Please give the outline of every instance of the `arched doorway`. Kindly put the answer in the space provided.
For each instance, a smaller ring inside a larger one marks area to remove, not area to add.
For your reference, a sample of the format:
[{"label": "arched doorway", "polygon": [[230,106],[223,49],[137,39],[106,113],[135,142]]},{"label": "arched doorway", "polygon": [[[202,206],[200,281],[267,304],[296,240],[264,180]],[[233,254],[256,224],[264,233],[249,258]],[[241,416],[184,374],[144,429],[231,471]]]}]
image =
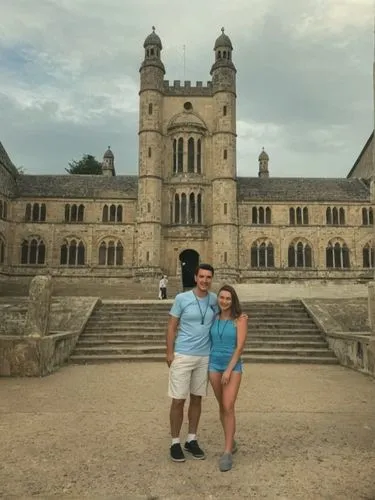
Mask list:
[{"label": "arched doorway", "polygon": [[196,269],[199,264],[199,253],[192,249],[186,249],[180,253],[179,257],[181,265],[181,269],[182,279],[183,288],[192,288],[196,285],[194,278]]}]

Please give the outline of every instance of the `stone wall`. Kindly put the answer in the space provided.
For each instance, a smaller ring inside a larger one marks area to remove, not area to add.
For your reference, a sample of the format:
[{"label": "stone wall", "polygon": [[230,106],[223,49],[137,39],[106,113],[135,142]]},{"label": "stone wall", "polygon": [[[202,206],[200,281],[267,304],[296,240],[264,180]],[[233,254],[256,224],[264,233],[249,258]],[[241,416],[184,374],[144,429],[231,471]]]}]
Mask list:
[{"label": "stone wall", "polygon": [[331,348],[342,365],[362,372],[370,375],[375,376],[375,359],[370,348],[371,340],[368,305],[368,297],[363,298],[347,299],[304,299],[303,302],[309,314],[324,334],[330,348]]}]

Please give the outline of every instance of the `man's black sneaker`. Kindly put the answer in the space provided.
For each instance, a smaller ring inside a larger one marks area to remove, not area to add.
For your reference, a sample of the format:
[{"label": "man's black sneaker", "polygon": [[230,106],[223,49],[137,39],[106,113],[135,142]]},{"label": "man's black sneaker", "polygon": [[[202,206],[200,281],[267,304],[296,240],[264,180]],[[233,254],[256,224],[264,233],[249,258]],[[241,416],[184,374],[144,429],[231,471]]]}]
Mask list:
[{"label": "man's black sneaker", "polygon": [[193,440],[189,442],[186,442],[184,446],[184,450],[187,451],[192,454],[193,458],[201,460],[206,459],[204,451],[199,447],[197,440]]},{"label": "man's black sneaker", "polygon": [[180,443],[175,443],[177,444],[173,444],[170,448],[170,454],[172,461],[179,462],[184,462],[185,460],[185,456],[182,450]]}]

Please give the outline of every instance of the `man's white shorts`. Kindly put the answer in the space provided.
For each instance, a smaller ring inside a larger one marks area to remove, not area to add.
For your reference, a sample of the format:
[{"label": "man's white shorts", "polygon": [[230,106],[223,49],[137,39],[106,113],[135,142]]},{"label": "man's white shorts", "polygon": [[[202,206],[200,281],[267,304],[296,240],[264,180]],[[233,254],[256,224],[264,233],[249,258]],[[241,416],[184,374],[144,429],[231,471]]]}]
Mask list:
[{"label": "man's white shorts", "polygon": [[168,393],[169,397],[176,399],[186,399],[191,394],[199,396],[207,396],[208,376],[208,368],[209,356],[195,356],[175,353],[174,358],[169,370],[169,384]]}]

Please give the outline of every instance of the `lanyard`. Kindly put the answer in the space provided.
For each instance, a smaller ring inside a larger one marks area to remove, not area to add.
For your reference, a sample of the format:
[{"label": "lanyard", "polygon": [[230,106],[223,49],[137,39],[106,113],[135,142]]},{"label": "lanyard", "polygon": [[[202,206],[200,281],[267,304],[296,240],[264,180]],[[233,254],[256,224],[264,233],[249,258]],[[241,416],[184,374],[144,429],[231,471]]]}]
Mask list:
[{"label": "lanyard", "polygon": [[204,314],[203,313],[200,305],[199,300],[193,291],[194,295],[194,296],[198,305],[201,317],[201,325],[204,325],[204,322],[207,311],[209,307],[210,298],[208,294],[208,298],[207,305]]}]

